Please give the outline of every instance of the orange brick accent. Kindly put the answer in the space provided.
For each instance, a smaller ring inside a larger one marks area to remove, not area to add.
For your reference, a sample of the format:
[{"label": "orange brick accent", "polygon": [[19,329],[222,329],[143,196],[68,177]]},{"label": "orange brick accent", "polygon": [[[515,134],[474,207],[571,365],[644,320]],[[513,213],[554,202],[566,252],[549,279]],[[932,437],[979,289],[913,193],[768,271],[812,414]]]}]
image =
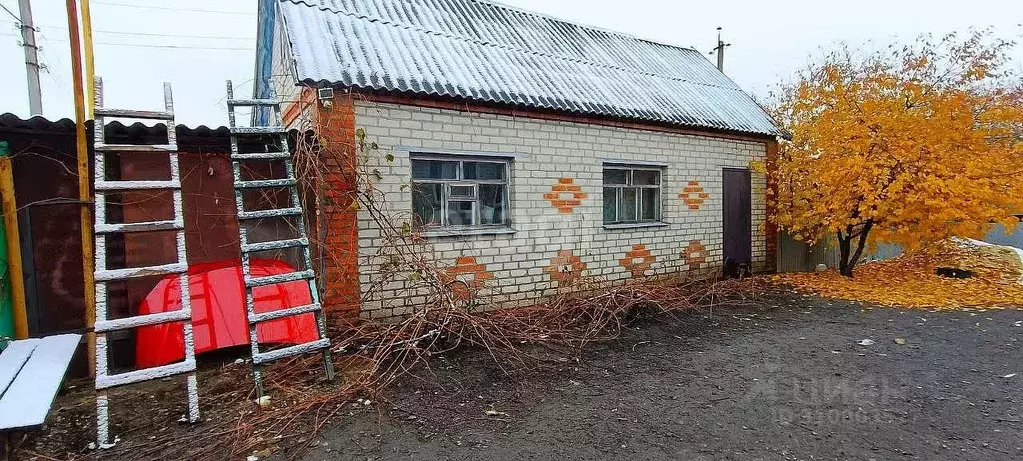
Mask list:
[{"label": "orange brick accent", "polygon": [[581,262],[580,257],[573,254],[572,250],[561,250],[551,260],[551,265],[545,268],[545,271],[549,273],[553,281],[557,281],[563,283],[571,283],[579,280],[582,276],[582,272],[587,268],[587,264]]},{"label": "orange brick accent", "polygon": [[645,276],[647,271],[651,269],[652,263],[656,261],[656,256],[652,255],[650,251],[643,244],[633,245],[632,250],[626,253],[625,258],[619,260],[620,264],[627,270],[632,273],[632,276],[637,278]]},{"label": "orange brick accent", "polygon": [[355,135],[356,131],[354,105],[350,95],[337,93],[330,109],[316,101],[307,101],[307,94],[315,94],[315,90],[303,89],[302,103],[315,104],[316,133],[321,150],[320,154],[325,170],[319,180],[323,181],[325,194],[318,206],[316,221],[309,234],[316,240],[320,226],[325,227],[323,272],[322,277],[325,293],[321,303],[326,311],[342,311],[346,314],[358,315],[360,297],[358,263],[358,239],[357,208],[353,205],[357,192]]},{"label": "orange brick accent", "polygon": [[[448,268],[445,272],[446,283],[450,284],[455,296],[461,299],[467,299],[473,297],[478,290],[484,285],[486,281],[494,278],[493,274],[487,270],[485,264],[478,264],[475,257],[469,256],[461,256],[456,259],[456,265]],[[467,281],[463,276],[468,275],[472,276]],[[454,283],[458,281],[463,283]]]},{"label": "orange brick accent", "polygon": [[285,127],[292,128],[296,121],[306,109],[314,107],[317,103],[316,98],[316,92],[313,88],[304,87],[300,91],[298,100],[287,104],[282,114],[282,120]]},{"label": "orange brick accent", "polygon": [[574,208],[581,205],[583,200],[587,198],[588,194],[582,192],[581,186],[574,184],[573,178],[559,178],[558,182],[551,186],[551,192],[543,194],[544,199],[550,201],[552,205],[558,209],[560,213],[568,214],[572,213]]},{"label": "orange brick accent", "polygon": [[687,205],[690,210],[699,210],[703,203],[709,198],[709,194],[700,186],[698,181],[692,180],[694,181],[689,181],[688,185],[684,188],[682,193],[679,194],[679,198]]},{"label": "orange brick accent", "polygon": [[705,246],[698,240],[694,240],[689,242],[688,246],[683,251],[681,255],[682,259],[688,265],[690,270],[697,269],[701,267],[703,263],[705,263],[708,257],[708,252]]}]

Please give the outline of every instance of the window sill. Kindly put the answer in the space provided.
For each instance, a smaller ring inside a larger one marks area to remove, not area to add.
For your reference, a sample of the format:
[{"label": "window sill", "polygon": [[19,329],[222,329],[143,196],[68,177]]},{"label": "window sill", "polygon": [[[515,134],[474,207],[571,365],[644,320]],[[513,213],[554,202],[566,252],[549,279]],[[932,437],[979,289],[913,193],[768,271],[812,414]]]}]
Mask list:
[{"label": "window sill", "polygon": [[517,232],[514,228],[501,227],[499,228],[479,228],[457,229],[435,229],[422,231],[418,234],[426,238],[449,237],[460,237],[486,235],[509,235]]},{"label": "window sill", "polygon": [[670,225],[665,222],[643,222],[631,223],[609,224],[604,224],[603,228],[608,230],[627,229],[656,228],[661,227],[666,227]]}]

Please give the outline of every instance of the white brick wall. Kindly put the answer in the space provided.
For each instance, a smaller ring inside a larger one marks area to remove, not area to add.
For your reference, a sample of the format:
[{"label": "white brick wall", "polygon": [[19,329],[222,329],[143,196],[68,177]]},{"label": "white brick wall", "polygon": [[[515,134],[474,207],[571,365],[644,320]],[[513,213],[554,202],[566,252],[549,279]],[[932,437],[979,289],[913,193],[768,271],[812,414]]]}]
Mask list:
[{"label": "white brick wall", "polygon": [[[545,270],[560,250],[572,250],[587,266],[583,276],[606,281],[621,281],[633,275],[619,263],[636,244],[643,244],[657,258],[649,274],[667,274],[687,269],[681,253],[691,240],[699,240],[708,250],[708,260],[703,267],[720,267],[722,256],[722,167],[747,168],[751,161],[764,161],[765,143],[656,132],[360,101],[356,106],[356,123],[380,149],[368,158],[367,171],[378,170],[384,178],[374,185],[385,197],[384,207],[399,220],[411,220],[411,193],[401,185],[410,183],[409,151],[453,150],[515,154],[510,181],[511,217],[516,234],[429,238],[439,266],[453,266],[459,256],[472,256],[494,276],[479,293],[497,302],[524,302],[556,291],[557,284]],[[605,229],[602,220],[602,171],[605,158],[668,163],[662,178],[662,219],[669,224],[664,227],[636,229]],[[364,209],[359,215],[360,275],[363,314],[373,318],[401,315],[410,306],[423,301],[424,289],[414,290],[409,280],[383,280],[378,271],[384,259],[376,255],[381,245],[380,233]],[[755,267],[763,267],[766,253],[764,231],[766,178],[753,173],[753,251]],[[543,196],[563,177],[572,178],[588,196],[571,214],[562,214]],[[691,210],[678,196],[693,179],[711,195],[699,210]],[[384,160],[388,152],[396,157],[392,163]]]}]

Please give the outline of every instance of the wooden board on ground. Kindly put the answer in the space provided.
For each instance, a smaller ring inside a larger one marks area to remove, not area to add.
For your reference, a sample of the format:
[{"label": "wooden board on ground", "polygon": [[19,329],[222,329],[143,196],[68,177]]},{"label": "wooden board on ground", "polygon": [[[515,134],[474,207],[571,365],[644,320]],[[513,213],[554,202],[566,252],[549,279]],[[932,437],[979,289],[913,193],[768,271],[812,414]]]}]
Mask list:
[{"label": "wooden board on ground", "polygon": [[12,342],[0,356],[0,431],[27,430],[37,429],[42,426],[58,391],[80,340],[81,335],[69,334]]}]

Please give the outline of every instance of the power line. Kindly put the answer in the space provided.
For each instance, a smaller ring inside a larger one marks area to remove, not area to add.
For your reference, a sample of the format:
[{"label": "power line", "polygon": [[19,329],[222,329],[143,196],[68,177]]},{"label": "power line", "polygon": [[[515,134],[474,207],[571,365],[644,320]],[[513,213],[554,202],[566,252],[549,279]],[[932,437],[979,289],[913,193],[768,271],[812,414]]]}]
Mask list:
[{"label": "power line", "polygon": [[[125,31],[115,31],[94,29],[93,33],[99,33],[116,35],[143,36],[174,38],[189,38],[202,39],[225,40],[252,40],[252,37],[238,37],[224,36],[202,35],[174,34],[167,34],[143,32]],[[67,31],[67,27],[43,24],[40,26],[51,29]],[[0,22],[9,23],[8,21],[0,21]]]},{"label": "power line", "polygon": [[195,12],[221,14],[238,15],[246,15],[248,16],[255,15],[255,13],[248,12],[202,9],[166,7],[143,5],[127,4],[123,3],[107,2],[95,1],[94,4],[141,9],[162,10],[185,12]]},{"label": "power line", "polygon": [[145,36],[159,37],[178,38],[214,39],[231,40],[251,40],[251,38],[240,37],[218,36],[196,35],[167,34],[139,32],[96,30],[95,30],[93,32],[100,33],[118,35]]},{"label": "power line", "polygon": [[243,51],[255,51],[255,48],[225,47],[186,46],[174,45],[158,45],[138,44],[120,43],[98,42],[93,43],[99,45],[113,46],[132,47],[154,48],[173,49],[211,50]]},{"label": "power line", "polygon": [[[255,51],[255,48],[227,47],[190,46],[172,45],[138,44],[124,43],[94,42],[95,45],[130,47],[152,48],[173,49],[211,50],[236,51]],[[13,37],[20,37],[19,35],[8,33],[4,33],[0,32],[0,36]]]},{"label": "power line", "polygon": [[[120,43],[96,42],[93,44],[100,45],[111,46],[134,47],[153,48],[176,49],[212,50],[237,51],[255,51],[255,48],[227,47],[217,47],[195,46],[165,45],[135,44]],[[8,33],[4,33],[0,32],[0,36],[15,37],[19,37],[19,35]]]},{"label": "power line", "polygon": [[1,3],[0,4],[0,8],[1,8],[14,18],[18,23],[21,23],[21,18]]}]

